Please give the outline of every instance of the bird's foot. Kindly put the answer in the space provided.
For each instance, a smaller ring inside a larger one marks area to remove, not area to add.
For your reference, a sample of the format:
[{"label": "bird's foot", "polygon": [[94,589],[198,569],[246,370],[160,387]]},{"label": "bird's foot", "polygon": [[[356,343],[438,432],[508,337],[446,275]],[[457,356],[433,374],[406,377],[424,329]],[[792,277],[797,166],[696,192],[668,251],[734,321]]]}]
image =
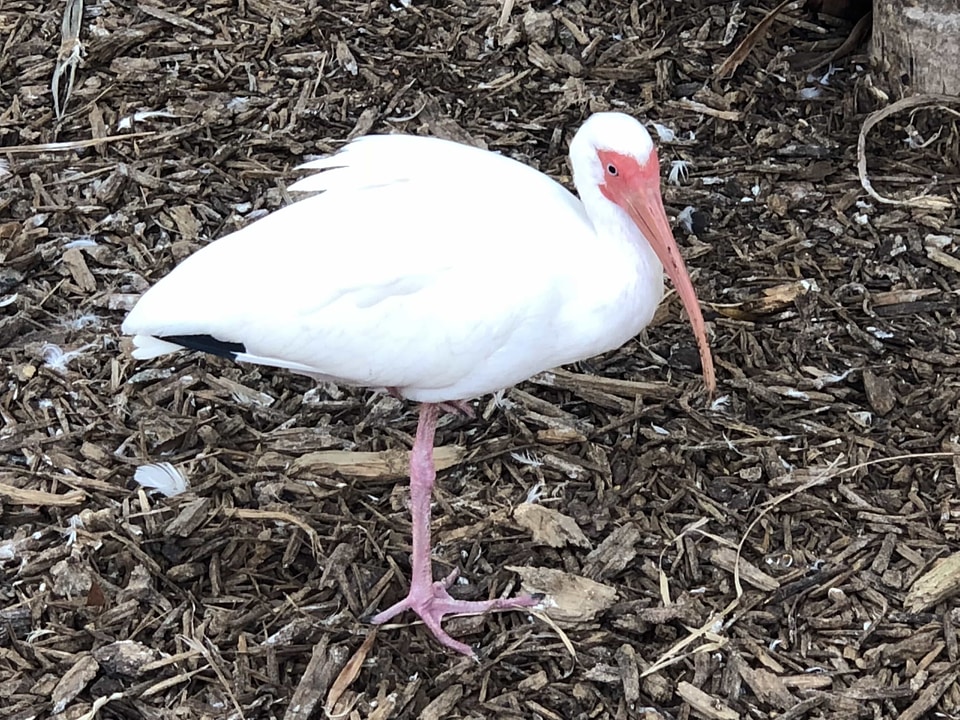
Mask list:
[{"label": "bird's foot", "polygon": [[443,411],[453,414],[461,414],[471,419],[476,419],[476,413],[468,401],[462,400],[457,401],[451,401],[440,403],[439,406]]},{"label": "bird's foot", "polygon": [[372,624],[382,625],[406,610],[410,610],[417,614],[428,628],[442,645],[470,657],[476,657],[472,648],[468,645],[452,638],[442,629],[441,622],[445,616],[466,616],[483,614],[494,611],[502,611],[535,607],[542,601],[541,597],[527,595],[511,598],[499,598],[487,601],[470,601],[454,599],[447,591],[459,575],[455,570],[443,580],[430,583],[412,583],[407,597],[369,619]]},{"label": "bird's foot", "polygon": [[[467,400],[456,400],[438,403],[438,407],[445,412],[452,414],[460,414],[465,416],[470,419],[476,419],[476,412]],[[388,395],[397,399],[404,399],[398,387],[386,387],[385,390]]]}]

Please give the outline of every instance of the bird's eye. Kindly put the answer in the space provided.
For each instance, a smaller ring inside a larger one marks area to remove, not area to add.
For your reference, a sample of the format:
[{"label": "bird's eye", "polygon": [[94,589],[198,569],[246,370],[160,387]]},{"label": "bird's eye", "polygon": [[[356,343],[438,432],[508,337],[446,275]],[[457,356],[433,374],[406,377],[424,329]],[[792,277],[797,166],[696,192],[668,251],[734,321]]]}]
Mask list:
[{"label": "bird's eye", "polygon": [[618,176],[618,171],[615,165],[611,163],[606,166],[606,170],[609,175],[614,176]]}]

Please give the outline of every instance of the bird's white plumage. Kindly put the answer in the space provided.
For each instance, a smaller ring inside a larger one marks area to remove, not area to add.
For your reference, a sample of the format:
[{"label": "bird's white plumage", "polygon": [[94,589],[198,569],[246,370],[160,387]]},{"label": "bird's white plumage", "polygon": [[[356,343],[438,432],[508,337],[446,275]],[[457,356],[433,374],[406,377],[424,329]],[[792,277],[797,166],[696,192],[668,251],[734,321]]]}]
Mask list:
[{"label": "bird's white plumage", "polygon": [[238,357],[359,385],[397,388],[407,398],[428,402],[466,399],[507,387],[540,371],[618,347],[648,324],[663,292],[662,266],[625,213],[590,186],[601,137],[649,154],[651,141],[637,120],[616,114],[599,114],[584,123],[570,149],[581,202],[549,177],[504,156],[437,139],[397,135],[360,138],[337,154],[305,165],[316,172],[292,185],[292,191],[320,191],[211,244],[192,255],[144,295],[123,324],[124,333],[135,335],[136,356],[148,357],[175,349],[155,338],[173,335],[207,334],[226,342],[242,343],[248,352]]}]

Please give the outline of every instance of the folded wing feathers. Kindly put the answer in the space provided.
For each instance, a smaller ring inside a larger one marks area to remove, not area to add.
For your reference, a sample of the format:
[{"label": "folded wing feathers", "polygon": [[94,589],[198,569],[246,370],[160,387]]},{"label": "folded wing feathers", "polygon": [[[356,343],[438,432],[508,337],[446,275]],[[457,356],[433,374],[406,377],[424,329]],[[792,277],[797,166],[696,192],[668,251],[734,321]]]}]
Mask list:
[{"label": "folded wing feathers", "polygon": [[455,142],[435,138],[404,135],[372,135],[355,139],[335,154],[310,161],[296,168],[302,171],[314,171],[314,173],[298,180],[288,188],[293,192],[352,191],[395,184],[416,179],[432,178],[444,183],[458,166],[465,162],[481,163],[486,159],[510,161],[506,158]]},{"label": "folded wing feathers", "polygon": [[182,346],[169,342],[160,339],[149,335],[137,334],[132,337],[134,347],[131,353],[132,357],[139,360],[147,360],[184,349]]},{"label": "folded wing feathers", "polygon": [[[132,337],[134,347],[131,353],[132,357],[138,360],[146,360],[188,349],[181,345],[148,335],[137,334]],[[234,353],[234,360],[241,362],[245,362],[281,368],[313,376],[321,376],[321,371],[308,365],[282,359],[260,356],[242,352]]]},{"label": "folded wing feathers", "polygon": [[[577,218],[584,213],[578,201],[562,187],[531,168],[506,157],[453,142],[427,137],[393,135],[359,137],[334,155],[313,160],[297,168],[313,173],[293,183],[289,189],[294,192],[321,193],[332,201],[343,193],[344,203],[334,200],[332,210],[339,219],[350,194],[392,185],[404,185],[418,197],[448,192],[452,179],[456,179],[460,197],[493,192],[494,201],[517,200],[512,187],[524,187],[524,202],[557,201],[574,212],[568,218]],[[204,334],[244,342],[244,351],[234,353],[234,360],[283,368],[313,376],[335,378],[338,365],[313,367],[311,357],[283,358],[284,339],[265,344],[245,341],[228,307],[208,306],[208,319],[202,325],[185,321],[195,317],[191,308],[182,307],[180,293],[168,294],[176,288],[176,280],[165,295],[154,295],[153,303],[134,319],[135,309],[124,324],[124,334],[133,335],[133,358],[147,359],[184,349],[180,344],[163,339],[163,335]],[[400,284],[388,273],[381,282],[375,269],[365,268],[356,282],[338,275],[341,290],[326,288],[326,292],[354,292],[354,308],[375,304],[383,290],[390,298],[418,291],[424,283],[422,262],[418,262],[416,271],[403,276]],[[236,234],[224,254],[199,252],[182,266],[192,261],[191,273],[209,270],[211,279],[222,275],[224,257],[230,261],[237,247],[257,249],[258,243],[249,229]],[[315,208],[307,198],[284,209],[283,222],[313,228]],[[383,375],[371,370],[356,377],[344,377],[342,381],[360,385],[397,384],[417,381],[401,373],[397,381],[379,382]],[[446,241],[446,233],[432,240],[427,234],[424,247],[448,252],[434,253],[439,271],[457,246]],[[312,282],[296,286],[310,295],[308,306],[323,307],[334,299],[321,297],[325,289]],[[205,300],[229,296],[236,282],[228,277],[222,289],[211,289],[208,277]],[[395,245],[387,245],[377,266],[397,273],[398,259],[387,252]],[[276,268],[271,263],[254,265],[256,272],[268,272],[268,279],[275,280]],[[276,230],[267,218],[256,225],[260,233]],[[399,197],[409,199],[409,193],[399,192]],[[227,319],[226,326],[220,320],[221,314]]]}]

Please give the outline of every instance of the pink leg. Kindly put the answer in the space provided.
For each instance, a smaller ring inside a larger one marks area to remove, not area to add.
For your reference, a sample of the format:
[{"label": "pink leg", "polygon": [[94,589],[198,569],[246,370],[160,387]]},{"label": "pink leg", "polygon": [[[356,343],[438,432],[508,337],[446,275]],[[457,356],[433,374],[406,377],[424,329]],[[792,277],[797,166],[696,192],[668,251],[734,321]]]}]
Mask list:
[{"label": "pink leg", "polygon": [[369,620],[375,624],[383,624],[404,611],[411,610],[417,614],[442,645],[469,656],[475,656],[469,645],[454,640],[441,627],[441,619],[447,615],[475,615],[497,610],[528,608],[537,605],[540,600],[530,596],[484,601],[468,601],[453,599],[446,590],[457,578],[458,572],[454,571],[442,581],[433,582],[432,574],[430,530],[431,514],[431,496],[436,474],[433,459],[434,436],[439,409],[437,405],[424,403],[421,407],[415,442],[411,452],[410,469],[410,486],[412,525],[411,583],[407,597]]},{"label": "pink leg", "polygon": [[473,409],[467,401],[461,400],[442,403],[438,407],[446,412],[455,413],[459,413],[471,419],[475,418],[476,415]]},{"label": "pink leg", "polygon": [[[440,403],[436,406],[442,411],[452,413],[458,413],[472,419],[477,416],[467,400],[456,400]],[[391,396],[398,399],[404,398],[398,387],[388,387],[384,389]]]}]

